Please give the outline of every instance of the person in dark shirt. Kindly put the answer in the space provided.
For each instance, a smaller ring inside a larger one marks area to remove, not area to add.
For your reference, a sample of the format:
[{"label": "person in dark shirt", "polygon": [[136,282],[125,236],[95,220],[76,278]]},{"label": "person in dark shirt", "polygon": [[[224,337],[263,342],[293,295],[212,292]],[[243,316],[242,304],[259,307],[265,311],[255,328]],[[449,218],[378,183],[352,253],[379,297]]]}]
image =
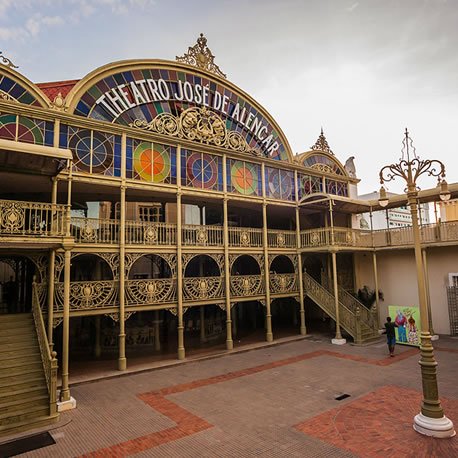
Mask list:
[{"label": "person in dark shirt", "polygon": [[394,357],[394,352],[396,341],[395,328],[399,327],[398,326],[397,324],[392,322],[390,317],[389,316],[386,318],[387,322],[385,324],[385,332],[387,336],[387,344],[389,349],[390,357]]}]

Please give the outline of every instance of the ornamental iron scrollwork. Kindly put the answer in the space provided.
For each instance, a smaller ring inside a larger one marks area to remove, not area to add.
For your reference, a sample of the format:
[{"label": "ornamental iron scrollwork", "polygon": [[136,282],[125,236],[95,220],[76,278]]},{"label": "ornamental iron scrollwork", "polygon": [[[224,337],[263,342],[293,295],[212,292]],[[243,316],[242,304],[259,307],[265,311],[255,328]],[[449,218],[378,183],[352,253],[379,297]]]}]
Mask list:
[{"label": "ornamental iron scrollwork", "polygon": [[[116,306],[118,302],[118,282],[114,281],[80,281],[80,282],[70,282],[70,307],[72,311],[83,310],[98,309]],[[64,282],[55,283],[55,302],[56,306],[55,310],[62,311],[64,302]]]},{"label": "ornamental iron scrollwork", "polygon": [[[120,318],[119,312],[115,312],[113,313],[105,314],[105,316],[109,317],[115,322],[119,322],[119,318]],[[134,311],[124,312],[124,320],[126,321],[135,313],[137,313]]]},{"label": "ornamental iron scrollwork", "polygon": [[334,171],[332,167],[330,165],[321,163],[316,163],[311,166],[311,168],[319,171],[325,173],[334,173]]},{"label": "ornamental iron scrollwork", "polygon": [[2,90],[0,90],[0,99],[3,100],[13,102],[17,102],[17,100],[9,94]]},{"label": "ornamental iron scrollwork", "polygon": [[223,311],[226,311],[226,306],[225,302],[223,302],[215,304]]},{"label": "ornamental iron scrollwork", "polygon": [[187,277],[183,278],[183,295],[185,300],[205,300],[215,298],[223,297],[223,277],[219,276],[214,277]]},{"label": "ornamental iron scrollwork", "polygon": [[155,303],[167,303],[176,301],[176,279],[172,278],[164,278],[160,279],[153,279],[131,280],[126,280],[126,301],[127,305],[141,305]]},{"label": "ornamental iron scrollwork", "polygon": [[191,47],[188,47],[188,52],[181,56],[176,56],[176,62],[184,63],[215,74],[223,78],[227,77],[214,62],[214,56],[207,45],[207,38],[201,33],[195,45]]},{"label": "ornamental iron scrollwork", "polygon": [[264,156],[258,149],[251,148],[242,135],[235,131],[228,131],[224,120],[214,112],[205,107],[192,107],[182,111],[179,116],[175,116],[169,113],[159,113],[152,121],[148,122],[142,119],[135,119],[129,126],[165,135],[195,141],[204,144],[227,148],[235,151],[244,153],[246,152],[258,156]]},{"label": "ornamental iron scrollwork", "polygon": [[52,327],[55,328],[60,325],[63,321],[63,317],[53,317]]},{"label": "ornamental iron scrollwork", "polygon": [[245,297],[254,296],[264,293],[263,282],[263,277],[260,275],[236,275],[231,277],[230,281],[231,287],[231,296],[236,297]]},{"label": "ornamental iron scrollwork", "polygon": [[157,226],[152,224],[152,225],[145,226],[143,236],[145,242],[150,243],[154,243],[158,241],[158,230]]},{"label": "ornamental iron scrollwork", "polygon": [[6,66],[12,69],[16,69],[19,68],[18,66],[14,65],[12,61],[4,55],[2,51],[0,51],[0,62]]},{"label": "ornamental iron scrollwork", "polygon": [[[171,308],[167,308],[166,310],[170,312],[172,315],[177,316],[178,314],[178,309],[177,307],[173,307]],[[188,307],[183,307],[182,310],[182,314],[184,315],[188,309]]]},{"label": "ornamental iron scrollwork", "polygon": [[333,151],[330,148],[325,136],[324,137],[323,129],[321,129],[321,132],[316,142],[311,148],[311,150],[325,152],[334,155]]},{"label": "ornamental iron scrollwork", "polygon": [[296,274],[272,274],[270,277],[270,281],[271,293],[275,294],[276,293],[286,293],[293,292],[297,290],[297,278]]},{"label": "ornamental iron scrollwork", "polygon": [[285,236],[283,233],[278,233],[276,237],[277,244],[279,247],[283,247],[285,244],[286,243]]},{"label": "ornamental iron scrollwork", "polygon": [[1,232],[10,234],[19,233],[24,228],[25,224],[25,208],[21,202],[9,201],[3,201],[1,207],[0,222]]},{"label": "ornamental iron scrollwork", "polygon": [[244,230],[240,233],[240,242],[242,246],[249,246],[251,241],[250,234],[248,231]]}]

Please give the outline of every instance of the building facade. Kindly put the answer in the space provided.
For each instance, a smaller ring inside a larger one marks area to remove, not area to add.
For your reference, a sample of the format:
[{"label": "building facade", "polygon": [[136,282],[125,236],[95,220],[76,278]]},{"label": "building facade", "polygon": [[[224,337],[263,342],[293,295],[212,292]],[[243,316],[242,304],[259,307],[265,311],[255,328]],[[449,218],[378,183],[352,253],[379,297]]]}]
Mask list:
[{"label": "building facade", "polygon": [[[358,178],[335,157],[322,132],[310,150],[294,155],[283,132],[268,111],[225,77],[201,35],[187,53],[175,61],[139,60],[117,62],[98,68],[80,80],[34,84],[8,63],[0,68],[0,263],[2,310],[0,325],[11,330],[0,337],[0,341],[9,344],[7,368],[17,372],[17,378],[0,371],[0,379],[16,390],[18,381],[40,367],[48,395],[33,412],[13,411],[0,420],[0,432],[56,418],[56,376],[58,364],[62,380],[59,398],[63,406],[70,402],[70,363],[108,355],[125,371],[128,357],[166,351],[183,360],[189,350],[204,343],[224,343],[229,351],[239,339],[252,335],[271,342],[276,336],[294,333],[303,335],[326,316],[332,321],[337,342],[345,335],[360,344],[378,338],[380,299],[377,293],[373,307],[366,307],[351,294],[366,283],[378,292],[381,281],[377,272],[377,257],[394,249],[412,253],[412,238],[407,228],[384,231],[351,229],[355,215],[379,210],[377,202],[354,199]],[[16,360],[15,345],[35,339],[42,359],[25,366]],[[455,226],[445,226],[423,233],[425,244],[456,244]],[[31,312],[31,323],[20,322],[19,312]],[[17,328],[31,333],[20,338]]]}]

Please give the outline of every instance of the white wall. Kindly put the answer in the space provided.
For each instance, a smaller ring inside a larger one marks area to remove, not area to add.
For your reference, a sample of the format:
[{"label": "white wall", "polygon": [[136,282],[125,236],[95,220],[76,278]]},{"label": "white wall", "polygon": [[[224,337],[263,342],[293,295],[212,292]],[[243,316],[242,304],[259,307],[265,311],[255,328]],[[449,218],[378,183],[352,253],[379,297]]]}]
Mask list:
[{"label": "white wall", "polygon": [[[385,301],[380,303],[380,319],[383,324],[389,305],[412,306],[419,306],[414,254],[413,250],[398,250],[377,252],[377,260],[379,289],[383,292]],[[435,332],[439,334],[450,334],[450,327],[446,288],[448,284],[448,272],[458,272],[458,246],[427,248],[427,259],[433,326]],[[355,253],[355,265],[356,287],[358,289],[365,285],[374,289],[374,281],[372,263],[372,253]]]}]

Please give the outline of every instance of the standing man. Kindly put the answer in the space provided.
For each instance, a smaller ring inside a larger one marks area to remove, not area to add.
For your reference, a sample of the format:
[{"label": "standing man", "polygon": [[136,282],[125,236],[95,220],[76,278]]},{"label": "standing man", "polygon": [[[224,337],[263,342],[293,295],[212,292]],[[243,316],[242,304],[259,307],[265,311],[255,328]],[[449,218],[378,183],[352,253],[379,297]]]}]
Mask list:
[{"label": "standing man", "polygon": [[386,318],[387,322],[385,324],[385,332],[387,336],[387,344],[389,349],[390,357],[394,357],[394,352],[396,341],[395,328],[399,327],[396,323],[392,323],[390,315]]}]

